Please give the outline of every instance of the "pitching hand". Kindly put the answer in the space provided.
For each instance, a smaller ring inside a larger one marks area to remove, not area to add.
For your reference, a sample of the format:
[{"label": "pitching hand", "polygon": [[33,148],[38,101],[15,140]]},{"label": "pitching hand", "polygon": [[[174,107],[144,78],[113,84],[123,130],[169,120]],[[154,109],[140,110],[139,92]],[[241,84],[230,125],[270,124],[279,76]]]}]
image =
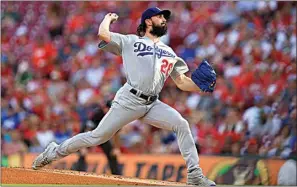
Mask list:
[{"label": "pitching hand", "polygon": [[119,16],[115,13],[109,13],[104,17],[110,19],[111,23],[113,23],[117,20]]}]

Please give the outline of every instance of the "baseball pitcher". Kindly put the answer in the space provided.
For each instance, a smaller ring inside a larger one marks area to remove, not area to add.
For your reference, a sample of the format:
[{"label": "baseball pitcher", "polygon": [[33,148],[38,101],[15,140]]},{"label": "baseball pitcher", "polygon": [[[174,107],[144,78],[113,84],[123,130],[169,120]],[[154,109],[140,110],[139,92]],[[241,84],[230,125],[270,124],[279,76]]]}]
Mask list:
[{"label": "baseball pitcher", "polygon": [[179,147],[182,155],[186,163],[188,174],[187,179],[187,183],[191,185],[206,186],[215,186],[215,183],[204,176],[199,165],[199,158],[190,129],[188,122],[174,109],[159,100],[158,96],[161,91],[165,81],[170,76],[178,87],[184,91],[194,91],[213,92],[216,82],[216,73],[205,59],[192,74],[191,78],[184,75],[188,70],[186,63],[180,58],[175,53],[171,48],[160,41],[160,37],[166,34],[167,30],[167,22],[171,14],[170,10],[160,10],[157,6],[144,11],[141,18],[141,22],[137,30],[137,34],[124,35],[109,31],[110,24],[116,21],[119,17],[114,13],[108,13],[100,25],[98,32],[98,36],[101,41],[99,45],[99,49],[118,55],[122,56],[125,73],[127,82],[124,85],[117,93],[114,99],[110,110],[101,121],[95,130],[88,132],[79,134],[67,140],[59,145],[53,142],[37,157],[33,163],[33,169],[38,169],[52,162],[75,152],[84,147],[89,147],[99,145],[107,141],[120,129],[125,125],[137,119],[160,128],[175,131]]}]

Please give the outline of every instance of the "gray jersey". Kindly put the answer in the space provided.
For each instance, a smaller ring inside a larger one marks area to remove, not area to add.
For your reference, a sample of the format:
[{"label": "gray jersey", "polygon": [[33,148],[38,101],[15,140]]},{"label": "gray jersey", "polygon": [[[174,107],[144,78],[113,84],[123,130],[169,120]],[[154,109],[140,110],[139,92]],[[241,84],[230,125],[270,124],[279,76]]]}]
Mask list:
[{"label": "gray jersey", "polygon": [[111,32],[111,42],[106,45],[99,46],[99,48],[117,55],[121,55],[123,59],[123,63],[127,81],[131,86],[149,95],[157,95],[161,91],[164,84],[169,75],[174,79],[180,74],[187,72],[189,70],[187,65],[182,59],[177,56],[171,48],[160,41],[155,43],[146,36],[142,37],[135,35],[124,35],[117,33]]}]

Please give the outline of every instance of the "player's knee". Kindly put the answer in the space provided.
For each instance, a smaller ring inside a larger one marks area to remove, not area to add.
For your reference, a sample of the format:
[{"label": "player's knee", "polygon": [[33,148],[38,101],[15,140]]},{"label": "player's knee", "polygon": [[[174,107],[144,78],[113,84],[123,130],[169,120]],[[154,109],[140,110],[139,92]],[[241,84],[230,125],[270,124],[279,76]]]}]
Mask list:
[{"label": "player's knee", "polygon": [[190,128],[189,124],[187,120],[183,118],[181,118],[180,117],[179,122],[176,126],[176,131],[181,132],[185,132],[189,133],[190,132]]},{"label": "player's knee", "polygon": [[108,141],[112,136],[112,134],[110,133],[105,133],[99,132],[99,133],[95,131],[92,131],[91,135],[94,140],[93,142],[94,146],[96,145],[100,145]]},{"label": "player's knee", "polygon": [[182,117],[181,123],[182,125],[181,126],[187,131],[191,130],[190,129],[190,126],[187,120],[183,118]]}]

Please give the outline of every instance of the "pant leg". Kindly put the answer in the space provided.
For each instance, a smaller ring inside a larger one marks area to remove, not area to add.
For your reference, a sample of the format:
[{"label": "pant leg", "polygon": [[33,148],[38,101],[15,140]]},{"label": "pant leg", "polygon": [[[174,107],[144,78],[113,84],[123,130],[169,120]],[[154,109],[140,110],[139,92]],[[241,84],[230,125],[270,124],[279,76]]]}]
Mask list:
[{"label": "pant leg", "polygon": [[75,136],[65,141],[57,147],[56,152],[58,157],[63,157],[75,152],[84,147],[89,147],[99,145],[107,141],[120,129],[125,125],[141,117],[145,114],[145,107],[141,106],[142,105],[131,107],[127,107],[123,105],[129,105],[129,103],[123,101],[119,102],[113,102],[112,106],[108,112],[101,121],[97,128],[92,131],[87,132],[78,134]]},{"label": "pant leg", "polygon": [[186,162],[188,173],[199,168],[199,159],[197,151],[195,145],[195,143],[190,130],[189,123],[182,117],[180,113],[173,108],[162,102],[157,100],[155,104],[151,107],[147,114],[141,119],[144,122],[163,129],[170,130],[174,131],[176,133],[178,142],[179,148],[183,157]]}]

